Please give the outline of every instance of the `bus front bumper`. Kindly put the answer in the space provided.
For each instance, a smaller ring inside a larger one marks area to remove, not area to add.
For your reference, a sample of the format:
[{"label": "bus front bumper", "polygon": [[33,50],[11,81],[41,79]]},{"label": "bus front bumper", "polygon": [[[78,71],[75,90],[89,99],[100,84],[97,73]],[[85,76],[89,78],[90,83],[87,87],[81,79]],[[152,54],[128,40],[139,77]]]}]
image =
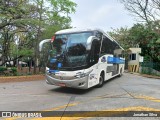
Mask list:
[{"label": "bus front bumper", "polygon": [[68,87],[82,89],[87,89],[88,87],[88,76],[82,77],[84,78],[79,78],[71,80],[62,80],[54,78],[47,74],[46,75],[46,83],[52,85],[60,86],[64,87]]}]

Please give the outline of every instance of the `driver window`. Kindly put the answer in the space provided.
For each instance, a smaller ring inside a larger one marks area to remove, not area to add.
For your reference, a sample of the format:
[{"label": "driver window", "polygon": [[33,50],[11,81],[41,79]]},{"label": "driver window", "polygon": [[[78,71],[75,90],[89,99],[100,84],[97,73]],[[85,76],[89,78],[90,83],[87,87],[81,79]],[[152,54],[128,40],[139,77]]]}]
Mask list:
[{"label": "driver window", "polygon": [[91,66],[97,63],[99,58],[99,55],[100,45],[99,41],[95,40],[94,40],[92,44],[90,56],[90,61],[89,61]]}]

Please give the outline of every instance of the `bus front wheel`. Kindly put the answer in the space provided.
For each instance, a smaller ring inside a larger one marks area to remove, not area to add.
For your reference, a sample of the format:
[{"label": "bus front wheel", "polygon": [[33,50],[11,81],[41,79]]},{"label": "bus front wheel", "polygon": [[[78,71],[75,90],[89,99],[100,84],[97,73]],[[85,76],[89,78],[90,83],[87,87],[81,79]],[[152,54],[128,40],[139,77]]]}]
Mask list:
[{"label": "bus front wheel", "polygon": [[104,82],[104,72],[102,72],[99,78],[99,84],[96,86],[99,87],[99,88],[103,86]]}]

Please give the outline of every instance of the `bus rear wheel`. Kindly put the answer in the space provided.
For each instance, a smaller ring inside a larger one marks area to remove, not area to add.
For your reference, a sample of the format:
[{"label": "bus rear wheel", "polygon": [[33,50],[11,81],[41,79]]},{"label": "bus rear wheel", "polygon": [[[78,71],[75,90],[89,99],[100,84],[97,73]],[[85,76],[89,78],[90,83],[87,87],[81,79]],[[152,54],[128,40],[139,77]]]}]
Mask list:
[{"label": "bus rear wheel", "polygon": [[104,73],[101,73],[100,77],[99,78],[99,84],[96,86],[99,88],[103,86],[104,82]]}]

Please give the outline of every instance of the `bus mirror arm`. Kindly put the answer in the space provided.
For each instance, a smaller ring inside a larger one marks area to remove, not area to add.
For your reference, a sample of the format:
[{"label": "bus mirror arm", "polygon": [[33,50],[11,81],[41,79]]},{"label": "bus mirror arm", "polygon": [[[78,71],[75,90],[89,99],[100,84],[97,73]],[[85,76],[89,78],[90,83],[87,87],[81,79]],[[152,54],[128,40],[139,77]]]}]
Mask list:
[{"label": "bus mirror arm", "polygon": [[98,38],[94,36],[90,36],[87,40],[87,45],[86,49],[89,50],[91,49],[93,39],[94,40],[100,40]]},{"label": "bus mirror arm", "polygon": [[44,39],[46,40],[42,40],[39,44],[39,50],[41,53],[43,46],[43,44],[51,41],[51,39]]}]

